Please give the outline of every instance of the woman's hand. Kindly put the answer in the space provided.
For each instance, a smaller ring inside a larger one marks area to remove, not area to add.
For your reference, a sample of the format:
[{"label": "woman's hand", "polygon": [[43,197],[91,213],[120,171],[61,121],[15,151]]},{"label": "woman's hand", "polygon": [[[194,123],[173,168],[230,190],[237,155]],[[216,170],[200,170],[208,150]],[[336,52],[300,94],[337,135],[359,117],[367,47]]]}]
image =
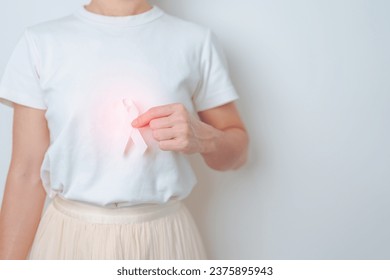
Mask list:
[{"label": "woman's hand", "polygon": [[230,103],[198,113],[200,119],[190,114],[182,104],[171,104],[152,108],[137,118],[132,123],[133,127],[138,128],[149,125],[153,132],[153,137],[159,142],[159,146],[162,150],[182,152],[187,154],[200,153],[209,167],[219,171],[239,168],[245,163],[247,158],[248,136],[234,103]]},{"label": "woman's hand", "polygon": [[201,153],[205,152],[205,148],[203,144],[205,138],[206,127],[207,125],[199,120],[189,113],[183,104],[177,103],[176,104],[172,104],[155,107],[152,108],[137,118],[132,123],[133,127],[138,128],[148,125],[152,130],[154,139],[159,142],[160,149],[167,151],[174,151],[181,152],[186,154]]}]

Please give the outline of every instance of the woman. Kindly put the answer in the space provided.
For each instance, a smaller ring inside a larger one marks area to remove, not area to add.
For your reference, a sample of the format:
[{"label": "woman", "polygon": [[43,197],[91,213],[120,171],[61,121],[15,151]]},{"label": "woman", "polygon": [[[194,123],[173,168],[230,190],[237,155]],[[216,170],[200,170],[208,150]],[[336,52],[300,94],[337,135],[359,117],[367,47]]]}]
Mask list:
[{"label": "woman", "polygon": [[[8,63],[0,84],[0,100],[14,108],[12,157],[5,188],[0,219],[0,259],[206,259],[206,252],[193,219],[181,200],[189,195],[197,181],[185,155],[199,153],[209,167],[218,170],[236,169],[246,162],[248,136],[234,104],[237,95],[230,80],[223,55],[214,36],[208,29],[172,16],[143,0],[92,0],[90,4],[80,7],[73,15],[27,27]],[[41,218],[46,194],[53,198]]]}]

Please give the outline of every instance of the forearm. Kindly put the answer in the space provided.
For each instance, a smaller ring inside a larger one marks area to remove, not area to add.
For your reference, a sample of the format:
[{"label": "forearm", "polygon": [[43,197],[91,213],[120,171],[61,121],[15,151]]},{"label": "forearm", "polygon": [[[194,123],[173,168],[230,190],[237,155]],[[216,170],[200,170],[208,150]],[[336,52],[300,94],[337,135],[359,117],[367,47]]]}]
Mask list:
[{"label": "forearm", "polygon": [[199,135],[201,151],[200,153],[209,167],[220,171],[236,169],[242,166],[247,161],[248,137],[247,132],[243,129],[234,127],[220,130],[202,122]]},{"label": "forearm", "polygon": [[28,253],[32,244],[37,228],[39,224],[46,195],[39,179],[33,179],[26,177],[14,175],[10,173],[7,179],[0,215],[0,259],[26,259]]}]

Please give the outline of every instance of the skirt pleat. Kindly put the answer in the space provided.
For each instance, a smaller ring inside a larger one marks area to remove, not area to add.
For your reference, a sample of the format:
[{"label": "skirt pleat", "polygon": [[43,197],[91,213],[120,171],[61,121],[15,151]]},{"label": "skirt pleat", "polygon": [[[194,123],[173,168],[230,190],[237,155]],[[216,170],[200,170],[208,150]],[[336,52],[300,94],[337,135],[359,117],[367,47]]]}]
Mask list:
[{"label": "skirt pleat", "polygon": [[113,260],[130,259],[138,260],[147,259],[207,259],[206,252],[200,234],[192,216],[182,201],[178,200],[171,200],[164,204],[141,205],[119,208],[105,208],[68,200],[56,196],[48,206],[42,217],[27,259],[109,259]]}]

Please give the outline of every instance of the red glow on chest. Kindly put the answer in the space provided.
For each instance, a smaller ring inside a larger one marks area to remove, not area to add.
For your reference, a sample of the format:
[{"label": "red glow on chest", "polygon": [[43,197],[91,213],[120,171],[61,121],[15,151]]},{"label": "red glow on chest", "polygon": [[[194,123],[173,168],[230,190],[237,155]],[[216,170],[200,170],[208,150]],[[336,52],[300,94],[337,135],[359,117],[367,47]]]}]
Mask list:
[{"label": "red glow on chest", "polygon": [[[116,89],[95,97],[92,101],[89,107],[90,112],[91,136],[94,138],[100,149],[111,154],[115,154],[120,155],[124,153],[128,144],[130,137],[134,128],[131,125],[132,120],[139,115],[139,107],[137,103],[138,99],[135,101],[131,94],[120,89]],[[124,101],[125,100],[130,100],[137,107],[137,112],[130,113]]]}]

